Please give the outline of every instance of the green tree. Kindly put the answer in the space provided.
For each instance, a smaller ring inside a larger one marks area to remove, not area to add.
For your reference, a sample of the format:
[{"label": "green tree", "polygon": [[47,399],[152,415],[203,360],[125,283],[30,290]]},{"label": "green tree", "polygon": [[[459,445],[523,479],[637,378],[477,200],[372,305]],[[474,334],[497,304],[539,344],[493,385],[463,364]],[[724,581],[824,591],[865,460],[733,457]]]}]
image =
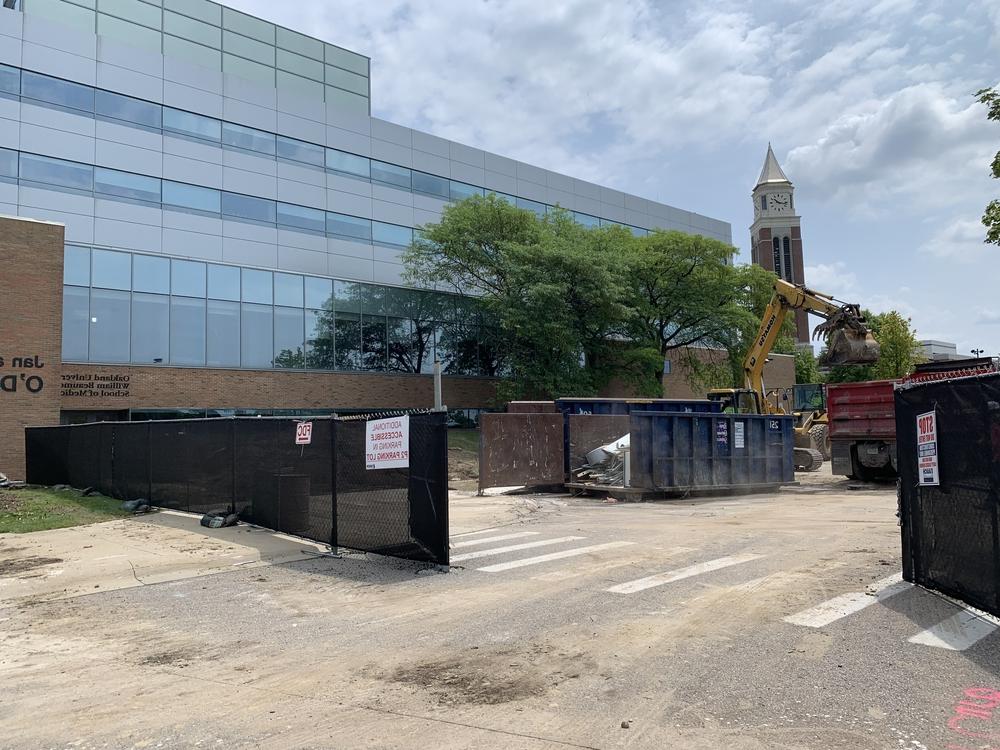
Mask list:
[{"label": "green tree", "polygon": [[823,378],[819,370],[815,356],[811,348],[800,348],[795,350],[795,363],[796,383],[802,384],[809,383],[817,383],[822,382]]},{"label": "green tree", "polygon": [[878,363],[870,365],[842,365],[831,368],[827,378],[828,382],[854,382],[901,378],[913,371],[914,366],[922,361],[921,350],[909,318],[905,318],[897,311],[891,310],[885,313],[873,314],[867,310],[863,312],[873,336],[879,342],[881,351]]},{"label": "green tree", "polygon": [[[986,242],[1000,245],[1000,200],[992,200],[987,207],[981,220],[987,229]],[[987,88],[979,90],[975,95],[979,102],[987,106],[988,110],[987,115],[988,120],[1000,122],[1000,92],[993,88]],[[991,164],[991,171],[994,178],[1000,179],[1000,151],[998,151]]]}]

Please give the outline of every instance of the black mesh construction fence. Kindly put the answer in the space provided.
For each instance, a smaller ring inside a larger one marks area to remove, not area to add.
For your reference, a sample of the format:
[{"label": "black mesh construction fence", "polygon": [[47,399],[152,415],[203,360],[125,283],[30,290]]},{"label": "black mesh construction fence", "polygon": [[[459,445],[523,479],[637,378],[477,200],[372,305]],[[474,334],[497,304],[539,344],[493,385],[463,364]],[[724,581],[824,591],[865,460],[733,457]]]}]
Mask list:
[{"label": "black mesh construction fence", "polygon": [[[1000,615],[1000,375],[995,374],[900,387],[895,394],[904,579],[946,593],[995,615]],[[934,484],[933,460],[936,448],[938,484]]]},{"label": "black mesh construction fence", "polygon": [[[104,423],[26,429],[27,475],[28,483],[94,488],[119,500],[147,498],[152,505],[197,513],[237,512],[243,520],[327,544],[448,565],[447,431],[444,413],[398,413],[313,419],[309,444],[296,444],[299,420],[284,418],[246,418]],[[406,417],[409,428],[409,465],[401,468],[370,468],[365,446],[368,418]]]}]

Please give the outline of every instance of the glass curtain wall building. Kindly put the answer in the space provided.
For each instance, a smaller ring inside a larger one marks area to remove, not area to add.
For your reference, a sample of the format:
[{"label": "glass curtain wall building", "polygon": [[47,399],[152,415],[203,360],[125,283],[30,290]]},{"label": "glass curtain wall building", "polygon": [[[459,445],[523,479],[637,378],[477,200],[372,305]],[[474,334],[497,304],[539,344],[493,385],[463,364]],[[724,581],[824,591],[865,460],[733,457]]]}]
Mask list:
[{"label": "glass curtain wall building", "polygon": [[368,57],[205,0],[16,0],[14,8],[0,9],[0,213],[65,223],[63,362],[196,368],[427,373],[436,356],[451,375],[495,377],[505,373],[489,323],[460,297],[408,288],[400,259],[417,226],[438,220],[449,201],[490,193],[541,215],[559,205],[586,226],[623,225],[639,236],[656,228],[677,229],[732,242],[728,223],[583,181],[371,117]]}]

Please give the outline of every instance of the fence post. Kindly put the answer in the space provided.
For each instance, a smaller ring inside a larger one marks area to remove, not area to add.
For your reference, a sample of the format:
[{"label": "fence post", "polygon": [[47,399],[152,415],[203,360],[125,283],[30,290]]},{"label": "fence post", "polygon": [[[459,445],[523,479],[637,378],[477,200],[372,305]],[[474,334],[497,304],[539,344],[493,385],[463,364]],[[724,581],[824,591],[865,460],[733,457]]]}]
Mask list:
[{"label": "fence post", "polygon": [[151,440],[151,422],[147,422],[146,433],[147,461],[147,494],[146,492],[147,503],[152,504],[152,478],[153,454]]},{"label": "fence post", "polygon": [[231,462],[230,460],[231,476],[231,487],[230,492],[231,496],[230,509],[230,513],[236,513],[236,508],[235,504],[236,498],[237,452],[236,425],[236,418],[231,416],[230,424]]},{"label": "fence post", "polygon": [[338,540],[338,522],[337,515],[338,502],[337,479],[337,450],[338,442],[337,431],[339,422],[338,417],[331,417],[330,440],[331,472],[331,510],[332,514],[331,523],[331,536],[330,543],[332,552],[337,553],[339,545]]}]

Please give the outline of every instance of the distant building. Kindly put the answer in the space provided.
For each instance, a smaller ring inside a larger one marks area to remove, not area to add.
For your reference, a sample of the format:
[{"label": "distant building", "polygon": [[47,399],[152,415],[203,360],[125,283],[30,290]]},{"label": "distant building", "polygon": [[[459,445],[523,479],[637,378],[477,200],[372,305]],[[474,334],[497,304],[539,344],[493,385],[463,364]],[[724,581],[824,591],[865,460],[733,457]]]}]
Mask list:
[{"label": "distant building", "polygon": [[959,355],[957,352],[957,345],[950,342],[935,340],[920,340],[919,344],[921,348],[921,353],[924,358],[930,361],[947,361],[967,358],[967,355]]}]

